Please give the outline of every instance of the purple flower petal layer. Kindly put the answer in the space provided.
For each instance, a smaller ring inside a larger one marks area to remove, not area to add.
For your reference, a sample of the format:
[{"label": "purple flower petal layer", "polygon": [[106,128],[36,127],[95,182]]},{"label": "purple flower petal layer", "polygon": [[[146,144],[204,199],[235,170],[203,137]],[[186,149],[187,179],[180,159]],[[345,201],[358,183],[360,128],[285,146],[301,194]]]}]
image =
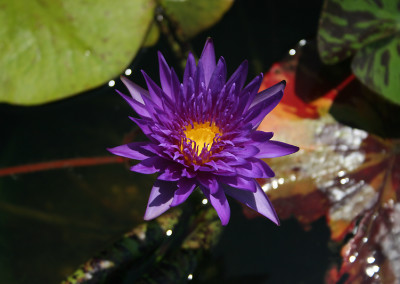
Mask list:
[{"label": "purple flower petal layer", "polygon": [[112,148],[108,148],[107,150],[116,155],[132,159],[138,160],[142,160],[146,159],[155,155],[155,154],[143,148],[144,146],[148,145],[148,142],[135,142],[123,145]]},{"label": "purple flower petal layer", "polygon": [[232,188],[226,188],[225,193],[231,196],[247,206],[258,212],[268,218],[276,224],[279,225],[280,223],[277,215],[272,205],[267,196],[257,182],[253,181],[256,185],[257,191],[254,193],[247,191],[243,191]]},{"label": "purple flower petal layer", "polygon": [[267,141],[262,143],[256,144],[256,145],[260,151],[255,156],[255,157],[260,158],[271,158],[283,156],[291,154],[296,152],[300,149],[297,147],[292,145],[277,141]]},{"label": "purple flower petal layer", "polygon": [[210,192],[208,188],[200,187],[206,197],[212,205],[216,211],[221,221],[221,224],[224,226],[228,224],[230,217],[230,209],[228,201],[226,197],[223,189],[221,188],[214,194],[210,194]]},{"label": "purple flower petal layer", "polygon": [[155,218],[162,214],[169,209],[173,199],[174,193],[177,187],[175,183],[171,182],[167,182],[156,180],[151,191],[146,211],[144,217],[145,220],[150,220]]},{"label": "purple flower petal layer", "polygon": [[214,48],[212,39],[208,38],[206,42],[200,58],[202,62],[204,70],[205,84],[205,86],[208,86],[210,81],[211,76],[213,73],[216,66],[216,60]]},{"label": "purple flower petal layer", "polygon": [[193,179],[181,178],[178,182],[178,189],[175,191],[173,201],[171,205],[172,206],[176,206],[184,202],[188,198],[195,188],[196,187],[196,183]]},{"label": "purple flower petal layer", "polygon": [[131,167],[130,170],[133,171],[140,173],[147,174],[152,174],[160,171],[166,168],[169,164],[169,163],[166,159],[156,156],[155,156],[144,160],[137,164]]}]

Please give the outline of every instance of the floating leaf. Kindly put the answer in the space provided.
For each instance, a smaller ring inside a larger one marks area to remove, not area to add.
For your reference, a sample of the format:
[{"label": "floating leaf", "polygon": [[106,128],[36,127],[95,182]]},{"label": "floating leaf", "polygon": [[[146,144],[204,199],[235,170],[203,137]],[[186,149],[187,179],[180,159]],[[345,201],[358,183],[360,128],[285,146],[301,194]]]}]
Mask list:
[{"label": "floating leaf", "polygon": [[231,6],[233,4],[233,0],[204,0],[200,1],[194,0],[185,0],[181,1],[169,0],[161,0],[161,5],[165,8],[166,14],[176,22],[181,30],[183,35],[188,38],[195,36],[196,34],[218,22],[221,18]]},{"label": "floating leaf", "polygon": [[329,283],[335,283],[339,282],[344,283],[399,283],[400,279],[400,268],[398,260],[400,256],[400,204],[389,203],[384,206],[368,212],[357,227],[357,233],[342,249],[343,262],[340,269],[333,268],[329,274],[327,281]]},{"label": "floating leaf", "polygon": [[[332,240],[341,241],[355,230],[357,234],[367,238],[374,226],[379,226],[379,220],[385,219],[387,206],[400,206],[397,202],[400,190],[400,140],[393,138],[383,138],[364,130],[343,124],[329,113],[337,104],[342,105],[338,109],[351,113],[356,119],[349,123],[362,125],[369,120],[358,114],[361,106],[365,116],[380,116],[370,111],[376,110],[376,106],[359,103],[360,94],[364,90],[351,74],[348,78],[338,75],[332,82],[329,72],[321,72],[323,65],[307,62],[307,53],[303,57],[302,50],[298,50],[296,55],[283,62],[275,64],[265,76],[262,88],[283,80],[287,80],[287,87],[282,103],[265,118],[259,129],[266,131],[276,131],[277,140],[293,143],[300,147],[300,151],[294,155],[267,161],[276,173],[276,178],[261,181],[263,188],[270,197],[280,217],[284,219],[293,215],[306,227],[321,217],[326,216],[331,232]],[[396,265],[391,254],[382,253],[382,263],[387,262],[391,267]],[[323,82],[329,86],[335,83],[341,76],[343,82],[327,92],[323,91]],[[379,247],[379,237],[371,240],[373,246]],[[400,240],[393,238],[391,246],[400,246]],[[365,269],[359,272],[349,271],[357,275],[353,280],[365,273]],[[349,246],[355,242],[355,238],[349,240]],[[392,225],[385,225],[390,232]],[[362,225],[356,226],[362,218]],[[371,253],[380,253],[373,249]],[[371,215],[375,218],[362,217]],[[362,283],[349,281],[345,283]],[[397,134],[392,130],[392,136]],[[359,231],[366,230],[366,234]],[[395,229],[392,233],[397,234]]]},{"label": "floating leaf", "polygon": [[77,0],[66,1],[38,0],[23,2],[2,0],[0,14],[0,34],[3,39],[0,44],[0,83],[2,87],[0,93],[0,102],[5,102],[24,105],[40,104],[64,98],[95,87],[116,76],[128,65],[140,47],[145,37],[152,19],[155,5],[153,0],[139,0],[131,1],[123,0],[111,1],[103,0],[92,2]]},{"label": "floating leaf", "polygon": [[400,72],[398,67],[400,60],[399,45],[400,47],[399,27],[400,1],[385,0],[373,1],[358,0],[354,1],[327,0],[321,16],[320,25],[318,35],[318,47],[320,56],[325,63],[331,64],[336,63],[351,56],[355,55],[352,66],[355,74],[362,82],[374,91],[382,95],[393,102],[400,103],[400,96],[398,91],[400,87]]}]

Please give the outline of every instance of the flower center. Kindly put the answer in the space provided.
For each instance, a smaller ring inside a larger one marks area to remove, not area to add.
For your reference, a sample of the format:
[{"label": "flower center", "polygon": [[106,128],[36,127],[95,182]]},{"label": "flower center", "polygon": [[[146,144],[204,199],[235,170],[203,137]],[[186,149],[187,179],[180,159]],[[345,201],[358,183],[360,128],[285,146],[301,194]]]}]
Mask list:
[{"label": "flower center", "polygon": [[199,156],[205,147],[208,152],[210,150],[213,143],[214,139],[217,134],[221,135],[220,129],[213,122],[210,126],[210,123],[203,123],[201,124],[197,123],[193,123],[193,128],[189,124],[184,132],[187,139],[189,139],[192,141],[191,145],[192,149],[196,150],[197,156]]}]

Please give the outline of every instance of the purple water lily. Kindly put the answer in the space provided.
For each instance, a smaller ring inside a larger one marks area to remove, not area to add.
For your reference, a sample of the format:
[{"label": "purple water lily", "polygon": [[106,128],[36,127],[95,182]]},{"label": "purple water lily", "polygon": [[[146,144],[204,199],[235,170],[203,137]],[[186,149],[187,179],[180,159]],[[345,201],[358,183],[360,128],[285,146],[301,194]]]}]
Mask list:
[{"label": "purple water lily", "polygon": [[234,198],[278,224],[279,220],[271,203],[255,178],[269,178],[274,176],[274,172],[262,159],[282,156],[297,152],[299,147],[271,140],[273,134],[256,130],[261,121],[279,102],[282,97],[285,85],[283,81],[257,94],[262,81],[262,73],[244,87],[247,75],[248,64],[245,60],[226,82],[226,65],[223,56],[216,62],[213,41],[208,38],[197,65],[193,55],[189,53],[182,84],[173,69],[168,66],[162,54],[158,52],[161,88],[142,70],[149,91],[147,91],[122,76],[123,82],[129,90],[131,98],[120,93],[141,118],[131,118],[151,141],[145,142],[135,142],[109,149],[111,153],[124,157],[142,161],[132,167],[132,171],[147,174],[159,173],[151,191],[144,219],[149,220],[157,217],[172,207],[183,203],[198,186],[219,215],[222,225],[227,225],[230,217],[230,209],[226,195]]}]

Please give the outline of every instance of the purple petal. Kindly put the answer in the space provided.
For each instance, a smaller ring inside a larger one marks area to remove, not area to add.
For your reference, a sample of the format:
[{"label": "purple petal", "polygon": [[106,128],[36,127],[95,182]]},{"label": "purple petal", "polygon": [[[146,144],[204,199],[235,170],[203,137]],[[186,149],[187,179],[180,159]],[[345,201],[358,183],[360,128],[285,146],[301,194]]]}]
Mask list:
[{"label": "purple petal", "polygon": [[269,178],[275,176],[274,172],[271,169],[264,161],[256,158],[248,158],[246,164],[244,164],[236,166],[236,171],[238,175],[241,175],[250,178]]},{"label": "purple petal", "polygon": [[178,181],[182,176],[182,172],[183,168],[182,165],[178,165],[180,164],[170,162],[160,174],[157,179],[161,180],[170,181]]},{"label": "purple petal", "polygon": [[240,90],[242,90],[243,87],[247,78],[248,68],[248,64],[247,60],[246,60],[241,63],[241,64],[231,76],[226,84],[227,88],[230,89],[230,87],[234,84],[236,84],[236,88]]},{"label": "purple petal", "polygon": [[161,86],[164,92],[172,99],[173,95],[172,96],[171,79],[171,71],[166,61],[161,52],[158,52],[159,68],[160,76],[160,80]]},{"label": "purple petal", "polygon": [[239,107],[239,113],[244,113],[248,110],[261,85],[263,76],[262,74],[261,74],[256,77],[242,90],[240,94]]},{"label": "purple petal", "polygon": [[183,82],[185,84],[187,84],[189,78],[193,78],[196,70],[196,62],[194,57],[192,53],[189,53],[185,69],[184,73]]},{"label": "purple petal", "polygon": [[133,117],[129,117],[142,131],[147,137],[148,135],[148,134],[152,133],[152,129],[151,129],[153,124],[154,124],[153,122],[147,119],[138,119]]},{"label": "purple petal", "polygon": [[[162,107],[162,103],[161,98],[163,96],[163,92],[159,86],[142,70],[141,71],[142,73],[147,85],[151,99],[155,105],[159,106],[160,108]],[[146,102],[145,98],[143,98],[145,103],[147,103]]]},{"label": "purple petal", "polygon": [[292,145],[277,141],[265,141],[267,142],[257,143],[256,146],[260,149],[259,153],[254,156],[257,158],[271,158],[283,156],[291,154],[296,152],[300,149],[297,147]]},{"label": "purple petal", "polygon": [[216,167],[219,169],[215,172],[215,174],[220,175],[230,175],[235,174],[236,176],[236,172],[235,169],[226,163],[222,160],[218,160],[214,162]]},{"label": "purple petal", "polygon": [[197,179],[204,187],[210,190],[211,194],[215,194],[220,187],[215,176],[208,174],[204,174],[200,173],[199,175],[198,173]]},{"label": "purple petal", "polygon": [[176,206],[182,203],[187,200],[187,199],[193,191],[195,189],[196,185],[195,181],[193,179],[181,178],[178,182],[178,189],[175,191],[173,201],[170,206]]},{"label": "purple petal", "polygon": [[210,192],[208,189],[201,186],[200,188],[202,189],[203,193],[210,202],[216,211],[220,219],[223,226],[227,225],[229,221],[230,217],[230,209],[228,201],[226,197],[223,189],[221,188],[215,193],[217,194],[210,194]]},{"label": "purple petal", "polygon": [[276,224],[279,225],[280,223],[277,215],[269,199],[258,183],[254,181],[256,185],[257,190],[255,193],[247,191],[238,190],[233,188],[226,188],[225,193],[231,196],[247,206],[258,212],[268,218]]},{"label": "purple petal", "polygon": [[147,174],[152,174],[160,171],[166,168],[170,162],[170,161],[167,160],[158,156],[154,156],[144,160],[137,164],[131,167],[130,170],[133,171],[140,173]]},{"label": "purple petal", "polygon": [[182,100],[183,98],[180,97],[180,84],[179,79],[176,73],[172,67],[171,69],[171,92],[173,96],[171,99],[174,101]]},{"label": "purple petal", "polygon": [[205,44],[204,48],[200,57],[200,59],[202,62],[204,70],[205,82],[206,88],[209,84],[210,80],[215,68],[216,68],[216,60],[213,42],[211,38],[208,38]]},{"label": "purple petal", "polygon": [[257,189],[253,178],[249,178],[241,176],[222,176],[218,177],[218,182],[231,186],[231,187],[245,190],[253,192],[256,192]]},{"label": "purple petal", "polygon": [[151,191],[146,211],[144,217],[145,220],[150,220],[155,218],[159,216],[169,209],[173,199],[174,193],[176,189],[176,183],[172,182],[168,182],[156,180]]},{"label": "purple petal", "polygon": [[204,71],[203,64],[201,60],[199,60],[196,70],[195,76],[194,79],[194,84],[195,88],[194,93],[196,94],[200,94],[201,92],[205,92],[204,85],[205,76]]},{"label": "purple petal", "polygon": [[251,134],[251,139],[256,142],[264,142],[270,140],[273,136],[273,132],[255,131],[254,130]]},{"label": "purple petal", "polygon": [[[215,68],[207,88],[211,90],[211,94],[215,96],[221,91],[225,84],[226,80],[226,73],[227,73],[226,69],[226,65],[225,61],[223,57],[221,57],[218,62],[217,66]],[[213,105],[215,103],[214,99],[213,101]]]},{"label": "purple petal", "polygon": [[277,84],[272,87],[257,94],[245,116],[244,122],[252,124],[254,129],[258,127],[258,126],[267,114],[278,104],[281,99],[283,95],[283,90],[285,86],[285,81],[281,81],[283,82]]},{"label": "purple petal", "polygon": [[149,95],[148,91],[142,88],[125,77],[123,76],[121,76],[121,80],[128,89],[133,99],[140,103],[144,104],[142,97],[143,96],[148,96],[149,98]]},{"label": "purple petal", "polygon": [[260,149],[258,147],[251,145],[246,145],[243,147],[234,147],[228,151],[237,157],[244,158],[253,157],[260,152]]},{"label": "purple petal", "polygon": [[112,148],[108,148],[107,150],[116,155],[132,159],[138,160],[142,160],[146,159],[155,155],[155,154],[143,148],[143,146],[147,146],[150,142],[135,142],[123,145],[122,145]]},{"label": "purple petal", "polygon": [[125,95],[117,90],[116,91],[117,93],[124,98],[127,103],[134,109],[136,113],[142,117],[146,117],[149,118],[150,116],[150,115],[145,105]]},{"label": "purple petal", "polygon": [[272,96],[276,96],[278,94],[282,93],[281,97],[283,94],[283,92],[286,85],[286,83],[284,80],[274,85],[267,89],[262,91],[256,95],[250,107],[251,108],[264,101]]}]

